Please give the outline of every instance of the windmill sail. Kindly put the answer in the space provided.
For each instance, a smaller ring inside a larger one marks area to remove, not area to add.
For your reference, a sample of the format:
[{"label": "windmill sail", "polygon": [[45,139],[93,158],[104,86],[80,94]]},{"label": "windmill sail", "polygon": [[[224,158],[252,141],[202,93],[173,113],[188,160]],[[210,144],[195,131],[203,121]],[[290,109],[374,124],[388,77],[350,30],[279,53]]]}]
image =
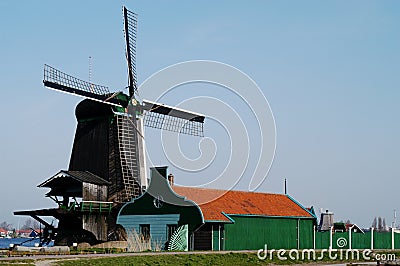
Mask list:
[{"label": "windmill sail", "polygon": [[144,115],[144,125],[150,127],[181,133],[196,136],[204,137],[203,124],[204,124],[205,116],[201,114],[196,113],[181,109],[158,103],[152,102],[144,99],[142,107],[145,112]]},{"label": "windmill sail", "polygon": [[132,110],[132,106],[128,106],[129,114],[117,114],[118,137],[119,153],[120,157],[123,186],[123,195],[122,196],[124,201],[128,201],[141,195],[143,191],[147,188],[147,178],[145,170],[141,167],[142,157],[139,143],[141,141],[141,134],[139,130],[135,115],[135,110]]},{"label": "windmill sail", "polygon": [[129,89],[129,94],[131,98],[137,89],[137,84],[136,61],[136,49],[137,27],[137,14],[134,13],[123,7],[124,19],[124,29],[126,45],[126,55],[128,67]]},{"label": "windmill sail", "polygon": [[44,77],[43,82],[46,87],[57,90],[62,92],[71,94],[112,105],[123,107],[127,105],[127,99],[121,92],[111,93],[108,88],[108,87],[91,83],[77,78],[62,72],[48,65],[44,65]]}]

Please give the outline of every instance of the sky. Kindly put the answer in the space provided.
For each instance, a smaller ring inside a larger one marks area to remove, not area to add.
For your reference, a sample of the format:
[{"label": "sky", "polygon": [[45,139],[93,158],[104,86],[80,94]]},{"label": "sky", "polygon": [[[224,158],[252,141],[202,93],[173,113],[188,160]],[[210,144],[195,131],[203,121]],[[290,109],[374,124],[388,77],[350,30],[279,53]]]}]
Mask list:
[{"label": "sky", "polygon": [[[313,206],[317,211],[329,209],[335,213],[335,220],[349,220],[363,227],[369,227],[376,216],[385,217],[387,225],[392,223],[394,209],[400,210],[396,196],[400,185],[399,154],[400,74],[400,56],[398,50],[400,46],[400,1],[349,1],[192,1],[110,1],[101,4],[97,1],[0,1],[0,77],[2,125],[0,132],[0,221],[6,220],[16,225],[26,219],[13,216],[13,211],[53,207],[52,201],[43,197],[47,190],[35,187],[61,169],[67,169],[76,125],[74,109],[80,98],[45,89],[43,83],[43,64],[49,64],[79,78],[88,80],[89,56],[92,57],[92,79],[95,83],[107,85],[114,91],[123,90],[127,84],[122,15],[122,4],[139,15],[137,50],[138,82],[142,83],[158,71],[174,64],[192,60],[211,60],[233,66],[247,75],[257,84],[268,101],[276,125],[276,148],[272,165],[265,179],[256,191],[262,192],[283,193],[283,182],[287,179],[288,193],[305,206]],[[240,153],[242,147],[233,145],[229,140],[235,129],[231,132],[215,120],[206,118],[205,135],[218,147],[217,154],[211,166],[193,173],[182,171],[170,163],[164,155],[158,131],[146,131],[149,154],[154,165],[169,165],[175,176],[175,181],[184,185],[197,185],[207,183],[222,172],[232,154]],[[247,166],[235,189],[247,190],[260,148],[260,135],[251,109],[243,102],[247,95],[237,95],[224,88],[211,84],[191,84],[176,87],[161,99],[170,106],[198,96],[207,96],[228,104],[240,117],[252,141]],[[199,139],[182,137],[181,151],[189,158],[195,159],[200,156]],[[195,110],[212,116],[213,109],[206,106],[192,105]]]}]

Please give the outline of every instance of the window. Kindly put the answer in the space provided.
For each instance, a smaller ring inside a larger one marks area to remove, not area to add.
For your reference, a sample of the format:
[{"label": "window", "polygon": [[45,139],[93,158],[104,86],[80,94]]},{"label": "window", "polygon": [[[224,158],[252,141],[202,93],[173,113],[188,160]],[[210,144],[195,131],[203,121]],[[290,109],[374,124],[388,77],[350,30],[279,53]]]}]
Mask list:
[{"label": "window", "polygon": [[177,225],[175,224],[168,224],[167,227],[167,237],[168,241],[170,240],[172,235],[175,231],[177,229]]},{"label": "window", "polygon": [[140,229],[140,235],[143,240],[148,241],[150,238],[150,224],[141,224],[139,225]]}]

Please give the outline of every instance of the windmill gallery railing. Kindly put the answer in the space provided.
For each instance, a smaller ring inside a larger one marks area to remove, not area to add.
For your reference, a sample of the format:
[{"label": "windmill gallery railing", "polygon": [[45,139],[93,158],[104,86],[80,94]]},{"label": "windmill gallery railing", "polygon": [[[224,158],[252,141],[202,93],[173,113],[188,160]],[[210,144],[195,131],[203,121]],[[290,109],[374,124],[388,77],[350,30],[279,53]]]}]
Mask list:
[{"label": "windmill gallery railing", "polygon": [[80,203],[76,202],[73,202],[67,209],[69,212],[74,211],[84,212],[93,213],[110,213],[112,209],[113,203],[113,202],[90,201],[81,201]]}]

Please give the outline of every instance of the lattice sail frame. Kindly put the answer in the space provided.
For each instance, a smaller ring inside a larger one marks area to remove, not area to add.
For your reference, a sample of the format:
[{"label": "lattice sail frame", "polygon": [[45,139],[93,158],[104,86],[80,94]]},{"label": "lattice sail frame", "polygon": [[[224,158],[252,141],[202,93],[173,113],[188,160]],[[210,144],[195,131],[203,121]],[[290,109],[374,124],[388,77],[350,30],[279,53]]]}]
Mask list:
[{"label": "lattice sail frame", "polygon": [[124,201],[128,201],[141,195],[141,191],[140,178],[140,169],[138,145],[138,139],[137,129],[135,124],[135,120],[127,114],[116,114],[117,121],[119,150],[121,164],[122,174],[124,189],[122,192],[123,193]]},{"label": "lattice sail frame", "polygon": [[98,85],[91,82],[88,82],[72,76],[46,64],[44,66],[44,73],[43,82],[46,87],[62,92],[79,96],[104,103],[121,107],[125,104],[123,101],[114,97],[122,92],[117,92],[111,93],[107,86]]},{"label": "lattice sail frame", "polygon": [[192,121],[177,117],[162,114],[153,112],[145,112],[143,120],[144,120],[144,126],[165,130],[185,134],[191,135],[193,136],[204,137],[203,123]]},{"label": "lattice sail frame", "polygon": [[146,100],[143,100],[143,106],[142,104],[144,119],[144,125],[150,127],[195,136],[204,137],[204,130],[203,128],[205,117],[204,115],[192,112],[182,109]]},{"label": "lattice sail frame", "polygon": [[55,68],[45,64],[44,67],[44,81],[50,82],[67,87],[72,88],[78,89],[82,91],[90,92],[99,95],[103,95],[110,94],[108,87],[91,83],[77,78],[60,71]]},{"label": "lattice sail frame", "polygon": [[124,23],[124,30],[126,45],[126,55],[128,66],[129,88],[130,92],[129,93],[132,97],[137,89],[137,83],[136,60],[136,47],[137,31],[138,25],[137,14],[126,9],[126,7],[123,7]]}]

